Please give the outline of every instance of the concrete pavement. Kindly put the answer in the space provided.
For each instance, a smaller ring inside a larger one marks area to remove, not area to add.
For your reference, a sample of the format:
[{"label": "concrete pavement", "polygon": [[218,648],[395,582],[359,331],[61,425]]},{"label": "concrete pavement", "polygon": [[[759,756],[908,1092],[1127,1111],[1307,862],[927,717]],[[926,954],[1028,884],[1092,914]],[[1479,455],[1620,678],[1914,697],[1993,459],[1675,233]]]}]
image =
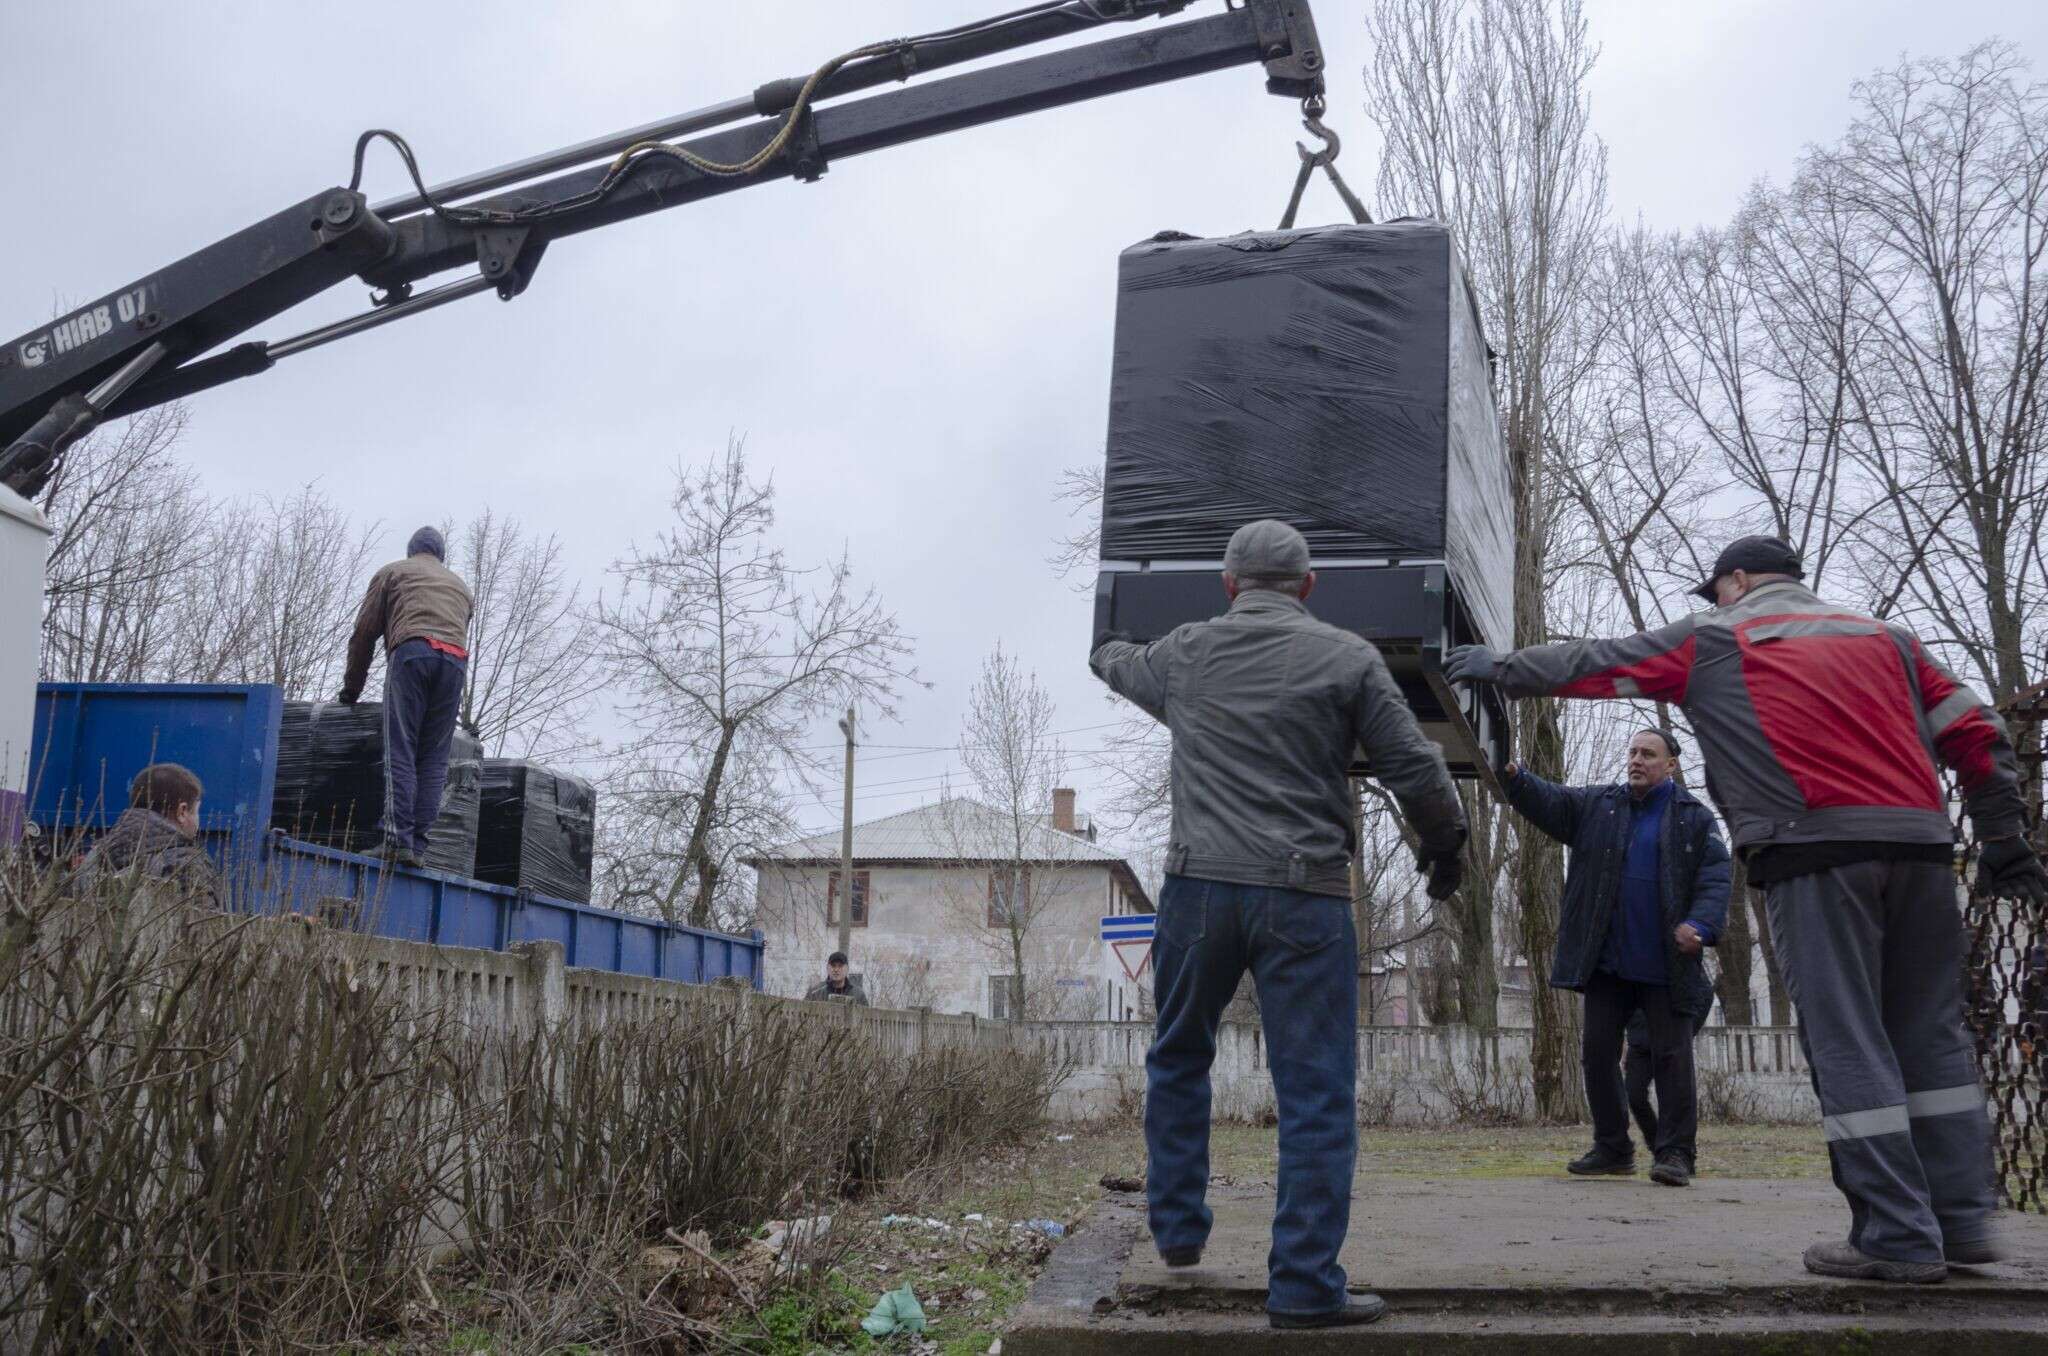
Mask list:
[{"label": "concrete pavement", "polygon": [[1116,1352],[1120,1356],[1253,1349],[1368,1352],[1505,1351],[1596,1353],[1838,1353],[1842,1356],[1932,1350],[1932,1341],[1968,1341],[1968,1356],[2048,1351],[2048,1217],[2008,1215],[2002,1219],[2017,1255],[1999,1266],[1954,1269],[1943,1286],[1909,1287],[1828,1280],[1805,1273],[1798,1258],[1808,1243],[1845,1235],[1847,1209],[1828,1183],[1702,1179],[1690,1189],[1660,1188],[1644,1179],[1549,1178],[1445,1179],[1363,1176],[1355,1186],[1352,1229],[1342,1256],[1354,1286],[1386,1297],[1393,1313],[1371,1328],[1324,1333],[1272,1332],[1262,1312],[1271,1186],[1211,1187],[1216,1224],[1202,1267],[1171,1273],[1157,1261],[1144,1226],[1141,1196],[1108,1197],[1055,1256],[1005,1342],[1006,1354]]}]

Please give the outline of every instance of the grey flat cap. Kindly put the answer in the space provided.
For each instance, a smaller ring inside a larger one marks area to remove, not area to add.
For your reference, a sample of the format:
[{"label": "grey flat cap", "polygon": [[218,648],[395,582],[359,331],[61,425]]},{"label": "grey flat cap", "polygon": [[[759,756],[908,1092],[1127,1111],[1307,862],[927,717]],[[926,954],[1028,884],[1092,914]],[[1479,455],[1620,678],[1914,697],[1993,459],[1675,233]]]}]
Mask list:
[{"label": "grey flat cap", "polygon": [[1225,553],[1224,569],[1239,580],[1275,581],[1303,578],[1310,570],[1309,548],[1303,535],[1291,525],[1276,519],[1263,519],[1246,524],[1233,534]]}]

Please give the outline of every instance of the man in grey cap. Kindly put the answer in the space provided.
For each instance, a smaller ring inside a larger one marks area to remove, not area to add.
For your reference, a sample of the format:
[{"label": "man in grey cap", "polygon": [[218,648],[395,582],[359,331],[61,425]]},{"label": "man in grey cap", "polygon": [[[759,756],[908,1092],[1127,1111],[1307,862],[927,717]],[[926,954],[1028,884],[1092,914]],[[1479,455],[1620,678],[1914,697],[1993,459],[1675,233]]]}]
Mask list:
[{"label": "man in grey cap", "polygon": [[1804,1265],[1819,1275],[1923,1283],[1944,1279],[1947,1264],[1997,1261],[1991,1134],[1962,1010],[1961,971],[1966,945],[1957,903],[1953,834],[1936,762],[1953,769],[1983,846],[1976,869],[1980,889],[2037,904],[2048,902],[2048,874],[2023,835],[2026,811],[2003,721],[1904,629],[1825,602],[1804,585],[1800,556],[1780,538],[1746,537],[1728,545],[1697,592],[1717,607],[1631,638],[1531,647],[1503,656],[1473,645],[1447,656],[1446,678],[1497,683],[1509,694],[1666,701],[1686,710],[1704,752],[1706,784],[1755,883],[1761,885],[1822,1111],[1835,1182],[1852,1208],[1848,1239],[1807,1248]]},{"label": "man in grey cap", "polygon": [[1386,1311],[1378,1296],[1349,1296],[1337,1254],[1347,1231],[1356,1148],[1355,1085],[1358,962],[1350,899],[1349,862],[1357,847],[1347,769],[1360,748],[1417,833],[1431,898],[1446,899],[1458,885],[1466,829],[1462,809],[1440,754],[1421,730],[1375,647],[1357,635],[1318,622],[1303,605],[1315,582],[1305,538],[1287,523],[1266,519],[1239,528],[1227,547],[1222,584],[1231,606],[1223,616],[1185,625],[1148,645],[1111,632],[1097,636],[1090,667],[1110,686],[1171,730],[1172,834],[1153,950],[1157,1028],[1147,1060],[1148,1212],[1155,1245],[1170,1268],[1198,1264],[1213,1220],[1206,1203],[1211,1069],[1220,1019],[1247,968],[1256,983],[1280,1118],[1278,1194],[1269,1267],[1268,1314],[1273,1327],[1326,1327],[1370,1322]]},{"label": "man in grey cap", "polygon": [[445,565],[445,544],[441,532],[430,525],[417,529],[408,542],[406,558],[383,566],[372,578],[350,639],[340,702],[351,705],[359,699],[376,643],[382,639],[387,662],[383,702],[386,800],[382,823],[384,855],[402,865],[420,867],[444,788],[450,748],[467,674],[467,636],[474,598],[465,582]]}]

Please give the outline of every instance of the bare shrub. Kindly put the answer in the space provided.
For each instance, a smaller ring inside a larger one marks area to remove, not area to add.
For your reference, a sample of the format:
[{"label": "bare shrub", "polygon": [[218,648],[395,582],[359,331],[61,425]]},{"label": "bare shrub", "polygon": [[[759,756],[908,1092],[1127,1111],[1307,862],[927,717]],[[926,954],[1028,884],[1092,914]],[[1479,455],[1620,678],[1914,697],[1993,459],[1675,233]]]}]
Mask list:
[{"label": "bare shrub", "polygon": [[1768,1123],[1772,1120],[1761,1092],[1745,1079],[1726,1070],[1700,1068],[1695,1072],[1699,1120],[1730,1125],[1751,1125]]},{"label": "bare shrub", "polygon": [[[1026,1049],[887,1052],[870,1030],[836,1012],[696,989],[655,1017],[589,1028],[475,1029],[447,1009],[377,980],[358,939],[306,924],[205,912],[132,880],[106,880],[83,899],[63,872],[0,871],[0,1239],[0,1347],[30,1351],[315,1349],[356,1342],[411,1341],[478,1321],[519,1350],[581,1342],[616,1350],[711,1340],[719,1320],[752,1316],[772,1288],[816,1283],[829,1249],[743,1274],[708,1250],[737,1248],[765,1217],[817,1213],[835,1198],[929,1165],[965,1159],[1033,1132],[1065,1067],[1059,1055]],[[703,1239],[697,1271],[722,1277],[716,1291],[645,1275],[648,1255],[696,1257],[675,1239]]]},{"label": "bare shrub", "polygon": [[0,965],[0,1191],[11,1243],[0,1288],[0,1331],[39,1350],[90,1350],[103,1340],[140,1350],[232,1349],[278,1331],[380,1331],[397,1320],[433,1201],[445,1137],[430,1115],[446,1063],[405,1058],[411,1042],[434,1046],[435,1032],[326,962],[324,950],[297,928],[201,912],[161,890],[113,879],[84,901],[69,897],[55,876],[10,889]]},{"label": "bare shrub", "polygon": [[1358,1081],[1356,1092],[1357,1123],[1362,1127],[1383,1128],[1395,1124],[1400,1089],[1397,1081],[1388,1075],[1375,1073],[1366,1075]]},{"label": "bare shrub", "polygon": [[1497,1063],[1484,1059],[1468,1061],[1446,1061],[1438,1065],[1431,1078],[1430,1086],[1445,1107],[1448,1119],[1456,1124],[1478,1126],[1514,1126],[1528,1123],[1532,1114],[1532,1085],[1527,1061],[1511,1059]]}]

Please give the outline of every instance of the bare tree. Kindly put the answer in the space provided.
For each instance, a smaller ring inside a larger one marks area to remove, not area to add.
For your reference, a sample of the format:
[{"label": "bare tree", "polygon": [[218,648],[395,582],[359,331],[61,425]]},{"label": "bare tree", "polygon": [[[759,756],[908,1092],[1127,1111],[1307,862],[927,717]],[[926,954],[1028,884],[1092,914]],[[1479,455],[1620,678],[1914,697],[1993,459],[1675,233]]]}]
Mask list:
[{"label": "bare tree", "polygon": [[161,677],[174,637],[170,618],[204,557],[206,504],[194,476],[175,460],[174,451],[188,424],[182,405],[161,406],[84,439],[62,460],[43,492],[40,504],[53,530],[46,573],[40,669],[47,679],[77,681],[136,681]]},{"label": "bare tree", "polygon": [[620,590],[614,600],[599,599],[591,614],[600,657],[615,684],[619,711],[635,732],[628,759],[690,780],[689,826],[676,871],[658,901],[663,914],[703,926],[711,919],[722,867],[714,842],[735,761],[763,760],[798,778],[820,771],[817,754],[804,748],[803,737],[816,717],[855,702],[879,716],[892,717],[898,685],[917,682],[909,640],[874,591],[857,588],[845,557],[813,569],[797,569],[771,541],[773,486],[749,479],[742,443],[738,440],[696,473],[679,469],[672,504],[676,522],[645,549],[637,547],[611,568]]},{"label": "bare tree", "polygon": [[1055,791],[1067,779],[1068,753],[1055,733],[1056,715],[1051,693],[1000,644],[984,661],[970,696],[957,748],[972,796],[944,798],[940,806],[940,829],[954,863],[943,902],[958,934],[978,944],[1011,985],[1001,1008],[1012,1022],[1052,1016],[1059,1000],[1046,967],[1048,937],[1057,929],[1062,911],[1079,902],[1081,877],[1069,862],[1078,857],[1051,823]]},{"label": "bare tree", "polygon": [[1930,638],[1954,645],[1994,698],[2025,687],[2048,634],[2048,544],[2048,458],[2041,453],[2048,412],[2048,301],[2041,284],[2048,241],[2048,84],[2026,80],[2026,63],[2010,43],[1986,42],[1955,59],[1907,60],[1856,85],[1856,114],[1843,141],[1809,154],[1793,191],[1840,200],[1849,223],[1838,249],[1839,268],[1855,277],[1857,304],[1878,320],[1852,369],[1867,436],[1853,449],[1884,506],[1872,540],[1883,574],[1873,571],[1873,591],[1901,615],[1934,623]]},{"label": "bare tree", "polygon": [[208,516],[203,562],[182,594],[173,622],[175,638],[167,675],[180,681],[276,684],[290,699],[326,699],[338,688],[353,623],[370,570],[376,525],[360,526],[310,484],[283,500],[269,497],[217,506]]},{"label": "bare tree", "polygon": [[591,700],[605,681],[595,660],[594,623],[582,607],[578,589],[568,578],[558,537],[531,535],[516,521],[500,519],[488,509],[464,526],[453,565],[469,584],[476,602],[470,629],[470,657],[461,718],[480,740],[488,757],[546,758],[578,747]]},{"label": "bare tree", "polygon": [[[673,766],[632,761],[600,779],[594,860],[594,895],[610,907],[675,921],[679,911],[674,897],[678,879],[692,883],[700,879],[692,853],[703,789],[702,768],[692,764]],[[735,868],[741,859],[799,836],[788,792],[771,760],[756,756],[751,746],[742,745],[729,761],[698,851],[710,861],[711,894],[704,924],[730,932],[744,932],[758,923],[751,877]]]},{"label": "bare tree", "polygon": [[[1552,639],[1546,608],[1552,535],[1560,499],[1549,464],[1569,421],[1586,354],[1570,333],[1606,220],[1606,148],[1592,130],[1587,83],[1596,56],[1579,0],[1377,0],[1367,13],[1375,53],[1366,72],[1367,110],[1384,135],[1378,196],[1386,209],[1435,217],[1451,227],[1472,271],[1488,336],[1500,355],[1498,373],[1515,497],[1515,645],[1539,644]],[[1532,984],[1535,1032],[1531,1068],[1540,1111],[1551,1117],[1577,1115],[1577,1011],[1544,985]],[[1557,846],[1539,833],[1521,828],[1516,877],[1520,948],[1535,974],[1545,967],[1555,944],[1563,865]],[[1551,776],[1561,766],[1563,737],[1554,701],[1520,702],[1516,722],[1524,762]]]}]

